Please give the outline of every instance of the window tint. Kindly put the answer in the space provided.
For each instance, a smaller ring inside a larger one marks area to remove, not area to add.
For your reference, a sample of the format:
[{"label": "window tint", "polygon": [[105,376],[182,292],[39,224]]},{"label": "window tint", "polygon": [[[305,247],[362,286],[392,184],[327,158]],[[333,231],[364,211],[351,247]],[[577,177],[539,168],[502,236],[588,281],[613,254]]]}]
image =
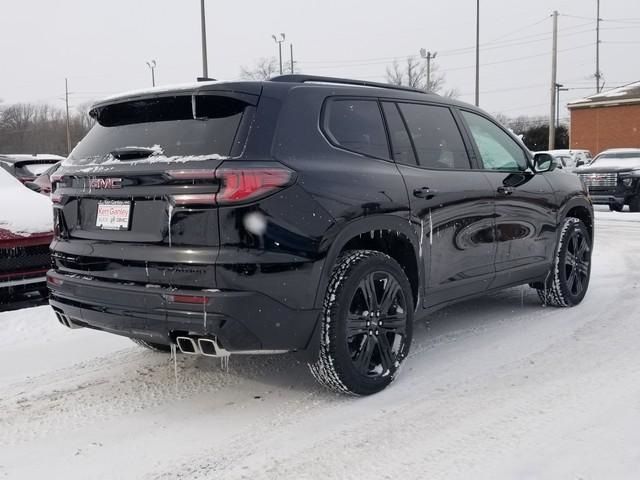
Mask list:
[{"label": "window tint", "polygon": [[196,97],[196,108],[199,118],[193,119],[192,97],[187,95],[133,101],[105,106],[94,111],[93,115],[97,122],[65,161],[65,165],[103,164],[111,159],[110,152],[121,147],[132,146],[151,148],[158,146],[166,157],[217,154],[226,156],[230,154],[241,121],[248,104],[229,97],[201,95]]},{"label": "window tint", "polygon": [[404,123],[400,115],[396,104],[386,102],[382,104],[387,123],[393,156],[396,162],[411,165],[416,165],[416,161],[413,147]]},{"label": "window tint", "polygon": [[479,150],[484,168],[494,170],[522,171],[527,169],[528,165],[524,151],[508,134],[492,122],[481,116],[470,112],[463,111],[462,113],[467,123]]},{"label": "window tint", "polygon": [[426,168],[443,169],[470,169],[470,162],[461,135],[450,110],[445,107],[402,103],[399,107],[407,124],[417,155],[419,165]]},{"label": "window tint", "polygon": [[373,100],[357,100],[338,99],[330,101],[327,105],[325,124],[327,132],[336,144],[349,150],[364,154],[382,158],[389,158],[389,152],[381,114],[377,101]]}]

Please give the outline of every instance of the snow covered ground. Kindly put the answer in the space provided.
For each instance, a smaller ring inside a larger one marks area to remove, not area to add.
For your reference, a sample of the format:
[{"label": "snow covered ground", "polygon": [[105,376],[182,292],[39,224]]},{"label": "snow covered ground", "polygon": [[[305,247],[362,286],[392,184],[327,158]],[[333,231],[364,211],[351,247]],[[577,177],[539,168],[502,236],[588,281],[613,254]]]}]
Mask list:
[{"label": "snow covered ground", "polygon": [[62,478],[69,479],[269,479],[273,478],[524,479],[563,479],[638,478],[640,459],[640,214],[598,212],[592,286],[583,304],[569,311],[541,307],[535,293],[527,288],[514,289],[442,310],[417,326],[411,353],[398,380],[386,391],[369,398],[346,398],[324,391],[316,385],[304,366],[285,356],[231,358],[228,374],[214,359],[179,356],[177,389],[172,365],[166,355],[147,352],[123,338],[87,330],[68,330],[57,323],[47,306],[0,313],[0,479]]}]

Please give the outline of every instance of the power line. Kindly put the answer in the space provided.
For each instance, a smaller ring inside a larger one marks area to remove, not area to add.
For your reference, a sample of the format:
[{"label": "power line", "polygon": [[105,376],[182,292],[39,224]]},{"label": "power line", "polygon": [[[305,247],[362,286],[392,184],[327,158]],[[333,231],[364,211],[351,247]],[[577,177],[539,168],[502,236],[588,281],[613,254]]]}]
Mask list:
[{"label": "power line", "polygon": [[[387,64],[390,62],[399,58],[409,58],[418,59],[416,55],[411,54],[392,57],[382,57],[366,59],[361,59],[325,61],[300,61],[299,63],[303,64],[315,69],[328,69],[351,66],[355,67]],[[499,42],[493,45],[489,43],[484,44],[484,50],[493,50],[541,42],[551,39],[551,34],[545,33],[521,37],[519,41]],[[469,47],[462,49],[443,50],[438,52],[439,55],[449,57],[463,55],[471,53],[475,47]],[[588,33],[593,33],[594,27],[573,32],[559,33],[558,37],[566,37]],[[532,38],[529,40],[521,40],[529,37],[541,37],[539,38]]]}]

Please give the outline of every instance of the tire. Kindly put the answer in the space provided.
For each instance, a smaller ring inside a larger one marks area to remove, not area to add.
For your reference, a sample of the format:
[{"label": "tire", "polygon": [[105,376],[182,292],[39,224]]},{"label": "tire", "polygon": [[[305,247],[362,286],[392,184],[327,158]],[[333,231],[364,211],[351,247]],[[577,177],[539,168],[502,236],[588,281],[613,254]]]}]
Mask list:
[{"label": "tire", "polygon": [[640,195],[635,195],[637,196],[632,197],[629,202],[629,208],[631,212],[640,212]]},{"label": "tire", "polygon": [[591,270],[591,260],[592,240],[588,231],[583,222],[576,218],[566,218],[562,226],[553,265],[542,288],[538,288],[538,294],[543,304],[556,307],[571,307],[579,304],[583,299],[588,289]]},{"label": "tire", "polygon": [[170,353],[171,349],[169,345],[154,343],[139,339],[135,338],[131,338],[132,341],[138,345],[148,349],[155,352]]},{"label": "tire", "polygon": [[322,324],[318,357],[308,365],[313,375],[322,385],[337,392],[358,395],[369,395],[381,391],[393,381],[402,363],[408,355],[412,336],[414,306],[411,287],[406,275],[398,263],[387,255],[376,251],[357,250],[346,252],[336,261],[323,302]]},{"label": "tire", "polygon": [[617,204],[613,203],[610,203],[609,206],[609,210],[615,212],[622,212],[624,208],[624,205]]}]

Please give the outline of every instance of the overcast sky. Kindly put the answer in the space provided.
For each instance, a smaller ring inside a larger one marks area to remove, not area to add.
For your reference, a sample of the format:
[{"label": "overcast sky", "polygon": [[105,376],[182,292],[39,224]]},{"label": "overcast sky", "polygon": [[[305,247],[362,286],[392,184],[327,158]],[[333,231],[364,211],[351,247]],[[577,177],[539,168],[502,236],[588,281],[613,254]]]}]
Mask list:
[{"label": "overcast sky", "polygon": [[[69,78],[72,106],[118,92],[150,86],[151,76],[145,61],[157,59],[156,79],[159,85],[192,81],[201,74],[200,0],[3,0],[0,9],[0,98],[6,103],[24,101],[62,104],[65,77]],[[463,101],[474,102],[475,0],[296,0],[246,1],[206,0],[210,76],[220,79],[237,79],[241,65],[250,65],[260,58],[278,54],[271,33],[284,32],[294,45],[295,58],[304,73],[350,77],[384,81],[386,67],[395,57],[401,61],[410,55],[417,55],[421,47],[438,52],[436,62],[448,88],[457,88]],[[594,93],[596,0],[481,0],[481,107],[493,113],[500,112],[510,116],[548,113],[551,55],[551,12],[559,10],[559,48],[558,81],[573,90],[563,93],[561,103]],[[601,0],[601,67],[607,88],[640,80],[640,0]]]}]

